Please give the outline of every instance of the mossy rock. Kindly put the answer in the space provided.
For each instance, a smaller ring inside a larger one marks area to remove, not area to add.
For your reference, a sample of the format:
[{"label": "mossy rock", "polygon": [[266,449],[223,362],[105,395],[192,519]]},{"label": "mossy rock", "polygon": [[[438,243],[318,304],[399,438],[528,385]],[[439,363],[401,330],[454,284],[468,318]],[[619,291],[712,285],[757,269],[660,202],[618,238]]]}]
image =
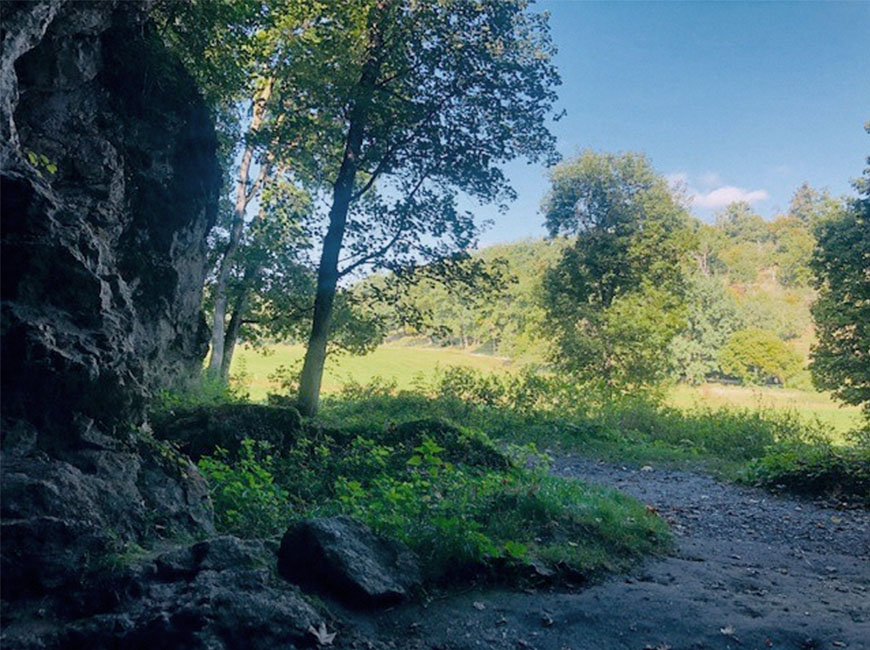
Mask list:
[{"label": "mossy rock", "polygon": [[389,429],[385,435],[389,443],[404,445],[406,449],[411,450],[419,446],[427,436],[444,449],[441,458],[452,463],[495,469],[506,469],[512,466],[511,461],[482,433],[467,431],[441,420],[435,419],[422,419],[403,423]]},{"label": "mossy rock", "polygon": [[155,437],[172,442],[183,452],[195,461],[205,455],[212,455],[218,446],[228,451],[231,457],[237,456],[243,440],[247,438],[269,442],[278,450],[294,443],[302,428],[301,416],[295,408],[250,404],[225,404],[214,406],[200,406],[160,415],[152,423]]}]

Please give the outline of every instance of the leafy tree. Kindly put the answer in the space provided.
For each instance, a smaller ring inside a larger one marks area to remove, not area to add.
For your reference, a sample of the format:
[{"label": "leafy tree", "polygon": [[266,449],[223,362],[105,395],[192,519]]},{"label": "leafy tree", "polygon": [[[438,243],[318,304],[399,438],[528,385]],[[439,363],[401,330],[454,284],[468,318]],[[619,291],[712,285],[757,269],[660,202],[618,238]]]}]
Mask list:
[{"label": "leafy tree", "polygon": [[768,251],[761,245],[755,242],[739,241],[721,250],[718,257],[725,266],[729,278],[733,283],[746,284],[755,283],[758,279],[759,274],[769,259]]},{"label": "leafy tree", "polygon": [[225,381],[228,376],[236,343],[242,336],[249,344],[286,337],[293,327],[308,315],[313,297],[313,279],[310,270],[300,262],[303,253],[310,245],[305,226],[306,220],[312,209],[310,197],[290,183],[274,177],[265,185],[260,201],[258,217],[249,224],[240,242],[237,254],[229,261],[228,276],[225,288],[230,317],[226,328],[219,368],[221,377]]},{"label": "leafy tree", "polygon": [[[221,376],[227,380],[236,344],[240,339],[255,346],[266,345],[278,340],[304,340],[314,301],[315,291],[315,276],[310,267],[301,262],[310,246],[310,237],[307,228],[309,215],[312,209],[310,197],[291,183],[280,179],[272,179],[262,191],[259,217],[249,225],[234,262],[227,288],[231,313],[226,330]],[[385,322],[351,291],[343,290],[337,295],[331,344],[335,350],[362,353],[369,351],[383,339]]]},{"label": "leafy tree", "polygon": [[774,382],[785,384],[788,379],[800,371],[801,361],[796,352],[770,331],[757,328],[748,328],[732,333],[719,355],[719,362],[723,373],[739,378],[743,382],[749,384],[762,384]]},{"label": "leafy tree", "polygon": [[697,243],[693,255],[701,275],[708,276],[723,271],[725,266],[720,257],[724,248],[728,246],[728,238],[720,228],[695,220],[691,223],[694,229]]},{"label": "leafy tree", "polygon": [[619,391],[645,389],[655,385],[666,377],[671,368],[671,360],[667,352],[670,342],[685,323],[684,304],[681,298],[648,282],[631,292],[619,293],[607,309],[583,309],[583,317],[573,321],[573,329],[568,330],[566,322],[561,322],[556,353],[553,358],[559,368],[605,391]]},{"label": "leafy tree", "polygon": [[287,68],[295,66],[296,53],[312,36],[312,27],[320,17],[311,3],[277,0],[199,0],[195,2],[158,2],[154,15],[166,38],[182,59],[213,106],[217,115],[226,171],[233,174],[227,181],[233,197],[226,204],[217,228],[226,232],[213,256],[215,272],[211,277],[212,338],[209,373],[225,376],[232,354],[225,346],[236,338],[239,323],[227,319],[232,300],[230,286],[247,230],[266,214],[261,210],[252,217],[248,210],[259,201],[262,190],[273,175],[287,175],[287,167],[281,165],[300,149],[305,139],[310,137],[309,120],[296,101],[300,89],[285,82]]},{"label": "leafy tree", "polygon": [[675,377],[683,381],[693,384],[703,383],[709,376],[719,372],[719,353],[734,332],[743,328],[744,323],[734,296],[724,285],[720,278],[697,275],[691,279],[687,296],[687,313],[686,326],[673,341],[670,348]]},{"label": "leafy tree", "polygon": [[685,210],[662,177],[655,173],[645,156],[633,154],[599,154],[587,151],[577,158],[557,166],[551,174],[552,187],[544,202],[545,221],[551,236],[562,234],[575,237],[572,245],[566,248],[559,263],[546,275],[545,288],[547,312],[556,333],[553,361],[582,380],[597,381],[612,389],[656,383],[667,372],[667,345],[683,324],[684,268],[693,241]]},{"label": "leafy tree", "polygon": [[430,336],[435,343],[455,345],[485,347],[500,354],[532,361],[543,361],[545,353],[543,335],[546,328],[546,315],[542,305],[542,282],[546,273],[558,260],[567,242],[560,238],[548,241],[529,240],[503,245],[494,245],[473,253],[471,257],[490,266],[503,265],[503,275],[510,280],[503,282],[499,292],[476,295],[466,291],[457,292],[439,283],[422,283],[410,289],[409,300],[428,316],[415,331]]},{"label": "leafy tree", "polygon": [[811,324],[809,307],[812,297],[809,292],[796,289],[785,289],[777,285],[766,284],[747,287],[734,287],[738,290],[735,295],[741,317],[747,327],[755,327],[773,332],[775,336],[785,341],[799,337],[807,331]]},{"label": "leafy tree", "polygon": [[393,270],[444,258],[474,242],[474,219],[458,210],[456,197],[460,191],[484,201],[508,199],[513,195],[499,164],[518,155],[553,160],[555,143],[544,122],[555,98],[558,75],[550,60],[553,53],[545,16],[528,13],[526,0],[449,0],[442,2],[361,0],[354,2],[326,2],[312,33],[281,76],[282,83],[302,95],[293,102],[304,107],[311,124],[304,127],[318,146],[309,146],[294,172],[325,191],[324,202],[330,206],[321,249],[311,330],[299,387],[299,408],[308,415],[316,411],[339,280],[363,268]]},{"label": "leafy tree", "polygon": [[750,205],[745,202],[736,202],[730,204],[716,215],[716,225],[722,230],[725,235],[736,242],[752,242],[760,244],[770,239],[770,231],[768,225],[761,216],[753,212]]},{"label": "leafy tree", "polygon": [[818,191],[811,187],[808,182],[804,182],[798,188],[793,195],[789,205],[788,216],[799,221],[806,227],[811,228],[818,222],[837,212],[841,209],[841,202],[834,198],[826,191]]},{"label": "leafy tree", "polygon": [[771,228],[774,233],[776,247],[773,253],[773,258],[778,270],[777,278],[782,285],[788,287],[807,286],[812,278],[809,263],[815,243],[812,233],[806,226],[804,222],[793,217],[782,217],[771,223]]},{"label": "leafy tree", "polygon": [[811,371],[814,384],[820,389],[831,390],[840,399],[849,404],[863,405],[866,415],[870,420],[870,157],[861,179],[856,180],[853,184],[859,195],[845,212],[819,222],[815,231],[817,244],[811,263],[819,296],[812,309],[818,340],[811,350]]}]

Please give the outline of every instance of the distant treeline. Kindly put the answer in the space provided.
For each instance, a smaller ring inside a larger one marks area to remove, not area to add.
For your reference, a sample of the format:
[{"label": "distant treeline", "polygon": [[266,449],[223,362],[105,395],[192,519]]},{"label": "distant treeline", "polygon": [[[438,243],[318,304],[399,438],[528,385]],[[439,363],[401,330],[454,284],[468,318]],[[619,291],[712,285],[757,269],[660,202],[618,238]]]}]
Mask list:
[{"label": "distant treeline", "polygon": [[[747,203],[733,203],[718,213],[712,225],[689,217],[692,240],[686,269],[685,316],[679,333],[669,342],[670,376],[694,384],[710,379],[735,380],[745,383],[776,383],[809,387],[809,376],[806,368],[813,331],[810,307],[815,297],[810,263],[815,245],[814,228],[844,211],[844,201],[803,183],[794,194],[787,212],[768,221],[755,213]],[[545,283],[547,274],[557,265],[573,241],[569,235],[492,246],[473,253],[474,258],[489,265],[501,265],[506,280],[496,293],[456,293],[435,282],[422,282],[412,289],[406,300],[427,317],[415,326],[394,324],[394,332],[409,336],[425,336],[434,345],[456,346],[504,356],[528,363],[546,363],[552,358],[553,328],[547,306]]]}]

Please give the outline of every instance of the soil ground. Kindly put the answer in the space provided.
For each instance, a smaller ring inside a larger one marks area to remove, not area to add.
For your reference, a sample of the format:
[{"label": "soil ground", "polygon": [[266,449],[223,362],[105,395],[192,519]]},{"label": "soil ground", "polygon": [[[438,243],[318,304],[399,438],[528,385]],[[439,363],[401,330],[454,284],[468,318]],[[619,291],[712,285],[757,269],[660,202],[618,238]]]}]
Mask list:
[{"label": "soil ground", "polygon": [[554,463],[555,473],[620,489],[655,508],[672,526],[677,540],[669,556],[649,559],[628,574],[613,576],[595,586],[533,591],[477,590],[422,604],[410,605],[354,621],[355,632],[345,636],[346,647],[387,647],[434,650],[511,649],[565,650],[832,649],[870,650],[870,511],[843,510],[802,500],[775,496],[760,490],[721,483],[709,477],[687,472],[616,466],[578,457],[564,457]]}]

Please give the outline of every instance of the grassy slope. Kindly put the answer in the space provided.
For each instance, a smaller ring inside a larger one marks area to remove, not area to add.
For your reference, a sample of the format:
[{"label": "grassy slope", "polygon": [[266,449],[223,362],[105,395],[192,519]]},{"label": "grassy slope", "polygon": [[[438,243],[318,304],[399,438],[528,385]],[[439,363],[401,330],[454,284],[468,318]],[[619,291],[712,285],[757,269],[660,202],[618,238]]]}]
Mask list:
[{"label": "grassy slope", "polygon": [[[324,393],[334,392],[350,380],[365,384],[377,377],[395,381],[399,389],[411,388],[418,377],[431,378],[436,369],[451,366],[463,366],[486,372],[510,372],[510,363],[495,357],[480,355],[453,348],[440,348],[389,344],[380,347],[370,355],[359,357],[345,355],[332,358],[328,363],[323,387]],[[830,427],[834,437],[860,424],[860,410],[855,407],[844,407],[833,401],[828,395],[814,392],[773,388],[756,388],[708,384],[700,387],[678,386],[671,391],[667,402],[683,410],[695,406],[749,408],[760,408],[796,411],[806,418],[816,418]],[[304,350],[302,345],[279,345],[269,349],[269,356],[247,348],[240,349],[233,364],[233,374],[245,373],[244,382],[253,400],[264,400],[267,392],[278,389],[269,377],[279,366],[300,363]]]}]

